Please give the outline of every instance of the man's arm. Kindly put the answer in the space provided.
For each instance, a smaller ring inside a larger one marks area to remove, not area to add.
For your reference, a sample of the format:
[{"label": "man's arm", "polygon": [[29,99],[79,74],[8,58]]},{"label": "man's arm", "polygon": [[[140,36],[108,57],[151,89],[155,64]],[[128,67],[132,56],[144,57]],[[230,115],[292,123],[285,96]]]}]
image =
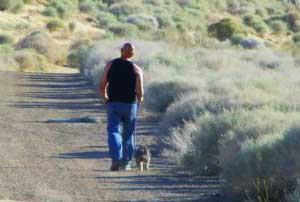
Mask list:
[{"label": "man's arm", "polygon": [[101,92],[99,92],[101,96],[104,100],[105,104],[108,100],[108,97],[106,88],[107,86],[108,81],[107,79],[107,75],[109,70],[111,66],[111,62],[109,62],[106,66],[103,72],[99,85],[99,91]]},{"label": "man's arm", "polygon": [[134,64],[135,70],[135,72],[137,76],[136,83],[136,88],[135,90],[138,101],[138,102],[142,102],[143,100],[144,93],[143,84],[143,74],[142,70],[139,66],[135,65]]}]

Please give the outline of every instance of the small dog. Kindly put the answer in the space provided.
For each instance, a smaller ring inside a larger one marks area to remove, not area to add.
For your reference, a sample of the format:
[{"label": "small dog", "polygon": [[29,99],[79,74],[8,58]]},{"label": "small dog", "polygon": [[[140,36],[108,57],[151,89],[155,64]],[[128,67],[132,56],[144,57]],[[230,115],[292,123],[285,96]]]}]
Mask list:
[{"label": "small dog", "polygon": [[149,171],[150,162],[151,158],[151,154],[149,149],[145,146],[142,146],[138,148],[135,155],[136,164],[139,170],[143,172],[144,171],[144,167],[145,165],[145,170],[148,171]]}]

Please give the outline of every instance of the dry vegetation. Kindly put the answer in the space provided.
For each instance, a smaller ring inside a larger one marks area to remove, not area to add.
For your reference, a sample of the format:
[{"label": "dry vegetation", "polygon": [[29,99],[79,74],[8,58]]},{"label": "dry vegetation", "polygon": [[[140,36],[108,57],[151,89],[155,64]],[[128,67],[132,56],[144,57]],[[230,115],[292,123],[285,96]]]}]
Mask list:
[{"label": "dry vegetation", "polygon": [[65,65],[78,69],[89,77],[97,84],[104,66],[111,59],[118,56],[120,45],[126,41],[131,41],[136,45],[137,55],[134,60],[145,70],[146,94],[145,103],[149,109],[161,115],[161,129],[163,136],[158,138],[162,151],[167,155],[173,154],[174,161],[185,167],[187,171],[201,175],[221,175],[226,181],[223,189],[233,191],[244,200],[272,202],[286,201],[290,202],[299,200],[299,161],[298,156],[300,145],[299,137],[300,81],[300,38],[299,34],[300,26],[299,1],[255,0],[220,0],[206,1],[196,0],[124,1],[105,0],[101,1],[85,0],[76,1],[55,0],[42,3],[34,1],[29,5],[18,6],[12,4],[1,12],[0,27],[5,35],[0,36],[0,67],[8,66],[10,70],[33,71],[47,71],[51,65]]}]

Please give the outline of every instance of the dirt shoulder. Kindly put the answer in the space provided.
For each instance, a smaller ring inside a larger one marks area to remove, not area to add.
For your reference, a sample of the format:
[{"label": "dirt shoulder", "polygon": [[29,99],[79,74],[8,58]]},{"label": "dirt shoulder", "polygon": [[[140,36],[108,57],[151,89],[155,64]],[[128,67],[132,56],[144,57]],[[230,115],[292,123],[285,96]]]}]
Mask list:
[{"label": "dirt shoulder", "polygon": [[[124,172],[109,172],[110,160],[108,153],[106,133],[106,118],[105,109],[91,83],[83,76],[79,74],[49,74],[0,72],[0,90],[1,94],[0,107],[0,145],[0,158],[1,162],[0,171],[0,200],[6,200],[44,202],[83,202],[106,201],[133,201],[137,202],[148,201],[203,201],[218,192],[218,184],[216,179],[192,178],[178,171],[176,166],[168,163],[162,158],[155,154],[149,172],[140,173],[135,170]],[[139,118],[137,132],[137,144],[148,144],[155,152],[155,134],[157,130],[157,121],[151,117],[145,116]],[[87,118],[97,121],[93,123],[72,121],[68,118]]]}]

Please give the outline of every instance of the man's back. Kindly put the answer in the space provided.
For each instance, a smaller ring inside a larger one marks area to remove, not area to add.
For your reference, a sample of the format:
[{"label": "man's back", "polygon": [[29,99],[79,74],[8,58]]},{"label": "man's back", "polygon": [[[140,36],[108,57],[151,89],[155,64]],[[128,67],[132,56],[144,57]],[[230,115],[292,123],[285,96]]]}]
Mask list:
[{"label": "man's back", "polygon": [[134,70],[134,64],[130,61],[121,58],[117,58],[112,61],[111,66],[109,69],[107,76],[108,84],[108,92],[109,102],[117,102],[132,103],[136,101],[136,95],[135,91],[136,85],[136,78],[137,78],[136,74]]}]

